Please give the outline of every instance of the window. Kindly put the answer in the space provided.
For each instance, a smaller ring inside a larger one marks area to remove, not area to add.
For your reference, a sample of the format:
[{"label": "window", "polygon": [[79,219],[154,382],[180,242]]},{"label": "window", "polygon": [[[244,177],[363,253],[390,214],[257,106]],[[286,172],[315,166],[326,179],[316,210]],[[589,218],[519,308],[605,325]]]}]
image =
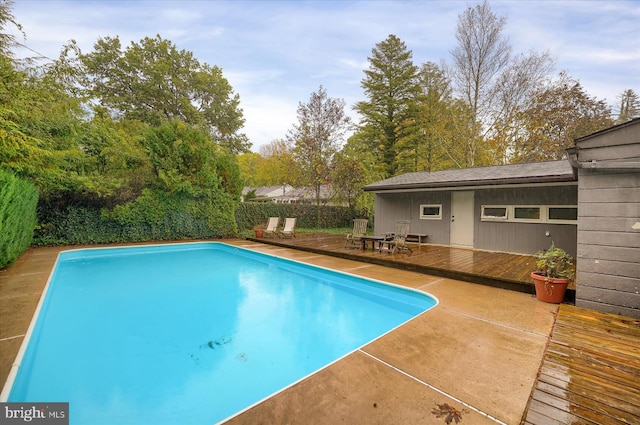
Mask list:
[{"label": "window", "polygon": [[578,211],[576,206],[548,206],[548,222],[569,223],[576,223],[578,218]]},{"label": "window", "polygon": [[572,224],[577,224],[578,212],[578,207],[574,205],[543,206],[521,205],[500,206],[496,205],[483,205],[481,208],[481,221],[525,222],[532,223]]},{"label": "window", "polygon": [[542,217],[541,214],[541,208],[536,206],[513,206],[513,220],[534,221],[540,221]]},{"label": "window", "polygon": [[482,205],[481,219],[484,221],[503,221],[508,219],[508,215],[509,207],[507,206],[488,206]]},{"label": "window", "polygon": [[420,205],[420,219],[427,219],[442,220],[442,204],[430,204],[428,205]]}]

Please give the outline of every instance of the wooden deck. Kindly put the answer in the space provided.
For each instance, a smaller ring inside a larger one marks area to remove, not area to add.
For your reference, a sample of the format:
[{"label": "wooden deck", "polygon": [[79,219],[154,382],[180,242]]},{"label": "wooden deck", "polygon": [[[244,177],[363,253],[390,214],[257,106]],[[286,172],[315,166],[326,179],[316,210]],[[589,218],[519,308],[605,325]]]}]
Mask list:
[{"label": "wooden deck", "polygon": [[640,321],[625,317],[601,313],[562,304],[555,324],[529,404],[524,423],[530,425],[582,424],[587,425],[601,425],[640,424]]},{"label": "wooden deck", "polygon": [[[535,268],[536,256],[460,248],[441,245],[411,243],[412,252],[403,251],[395,254],[344,247],[345,236],[325,234],[303,234],[293,238],[272,238],[250,239],[255,241],[345,258],[417,272],[529,293],[535,292],[530,274]],[[571,302],[575,299],[575,289],[570,287],[565,300]]]}]

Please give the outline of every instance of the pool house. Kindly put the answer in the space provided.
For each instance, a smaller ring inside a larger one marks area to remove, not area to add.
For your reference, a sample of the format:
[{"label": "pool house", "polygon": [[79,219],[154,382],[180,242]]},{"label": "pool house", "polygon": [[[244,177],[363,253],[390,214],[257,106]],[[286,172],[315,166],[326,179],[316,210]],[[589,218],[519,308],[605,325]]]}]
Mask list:
[{"label": "pool house", "polygon": [[576,305],[633,317],[640,317],[640,165],[640,118],[575,140],[575,147],[568,150],[569,159],[555,161],[427,172],[408,173],[367,185],[363,190],[375,193],[375,233],[392,232],[397,220],[410,220],[410,232],[429,243],[511,253],[532,254],[549,247],[553,242],[577,258]]}]

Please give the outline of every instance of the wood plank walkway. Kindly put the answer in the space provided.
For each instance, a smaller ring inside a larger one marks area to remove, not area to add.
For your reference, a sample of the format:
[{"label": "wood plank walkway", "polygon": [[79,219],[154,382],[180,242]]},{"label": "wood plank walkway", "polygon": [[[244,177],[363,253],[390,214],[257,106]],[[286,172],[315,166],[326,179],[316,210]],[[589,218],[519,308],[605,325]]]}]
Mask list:
[{"label": "wood plank walkway", "polygon": [[561,305],[546,353],[529,404],[524,423],[528,425],[559,425],[570,424],[601,425],[640,424],[640,321],[622,316],[606,314],[566,305]]},{"label": "wood plank walkway", "polygon": [[[534,294],[535,290],[530,275],[535,268],[536,257],[532,255],[515,254],[430,244],[409,244],[413,252],[402,251],[395,254],[355,248],[344,248],[345,236],[330,234],[300,234],[294,238],[272,238],[248,239],[260,242],[366,262],[470,282],[476,283]],[[575,287],[569,287],[565,300],[572,303],[575,298]]]}]

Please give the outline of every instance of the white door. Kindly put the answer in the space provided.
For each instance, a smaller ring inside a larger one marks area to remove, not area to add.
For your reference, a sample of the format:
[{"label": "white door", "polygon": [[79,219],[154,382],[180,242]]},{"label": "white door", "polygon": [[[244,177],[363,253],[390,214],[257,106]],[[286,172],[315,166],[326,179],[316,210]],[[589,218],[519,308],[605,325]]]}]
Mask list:
[{"label": "white door", "polygon": [[474,227],[474,191],[453,191],[451,201],[451,217],[450,240],[450,244],[460,246],[473,247]]}]

